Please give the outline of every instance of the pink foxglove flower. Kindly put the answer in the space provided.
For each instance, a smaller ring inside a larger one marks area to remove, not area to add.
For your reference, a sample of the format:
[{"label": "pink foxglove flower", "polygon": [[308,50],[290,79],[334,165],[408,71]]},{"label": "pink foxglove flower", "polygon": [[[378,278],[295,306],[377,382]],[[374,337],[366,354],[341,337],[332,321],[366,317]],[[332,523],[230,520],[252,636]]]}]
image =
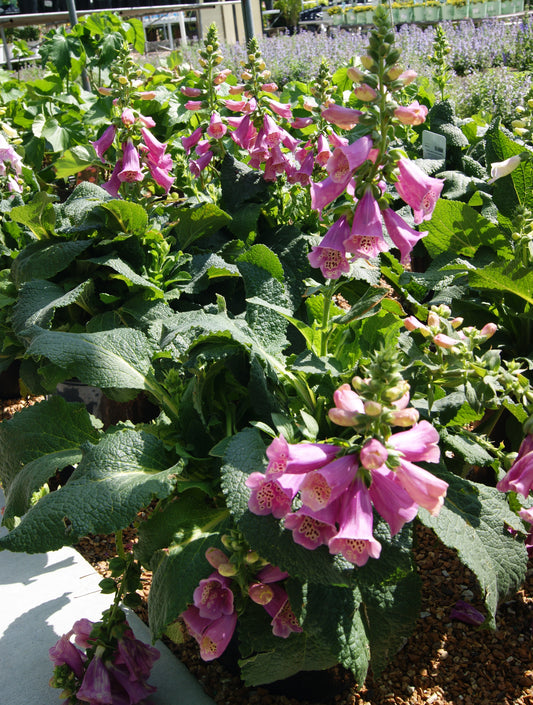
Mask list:
[{"label": "pink foxglove flower", "polygon": [[292,500],[296,495],[302,482],[306,475],[302,474],[285,473],[275,477],[269,477],[255,471],[249,475],[245,482],[246,486],[252,490],[248,505],[251,512],[261,516],[271,514],[276,518],[282,518],[290,511]]},{"label": "pink foxglove flower", "polygon": [[328,161],[332,154],[329,144],[323,133],[318,136],[316,147],[316,162],[322,166],[324,166]]},{"label": "pink foxglove flower", "polygon": [[119,190],[122,183],[119,177],[119,174],[122,170],[122,161],[123,160],[119,159],[116,164],[110,177],[109,181],[102,184],[101,187],[109,193],[112,197],[117,198],[119,194]]},{"label": "pink foxglove flower", "polygon": [[336,181],[330,176],[320,182],[315,182],[311,181],[310,187],[311,199],[311,209],[318,211],[320,215],[323,209],[338,198],[344,191],[348,182],[351,177],[350,173],[344,182]]},{"label": "pink foxglove flower", "polygon": [[181,87],[180,88],[180,92],[185,96],[189,98],[195,98],[199,97],[202,93],[202,90],[198,88],[187,86],[183,86]]},{"label": "pink foxglove flower", "polygon": [[404,459],[400,459],[400,466],[396,468],[396,474],[400,481],[403,487],[415,503],[427,510],[433,516],[437,516],[444,502],[448,486],[446,482],[438,478],[431,473]]},{"label": "pink foxglove flower", "polygon": [[48,650],[50,659],[55,666],[67,665],[74,673],[78,678],[82,678],[84,667],[85,655],[71,642],[68,635],[62,635],[56,644]]},{"label": "pink foxglove flower", "polygon": [[526,522],[530,523],[529,531],[526,537],[525,544],[529,557],[532,558],[533,556],[533,508],[522,508],[519,512],[519,516]]},{"label": "pink foxglove flower", "polygon": [[190,160],[189,165],[190,170],[192,175],[198,178],[201,174],[201,173],[208,165],[211,161],[213,157],[213,154],[210,150],[205,153],[196,160]]},{"label": "pink foxglove flower", "polygon": [[122,165],[122,170],[118,173],[118,177],[121,182],[138,182],[143,180],[143,174],[140,167],[139,155],[137,150],[132,141],[128,138],[127,142],[122,145],[123,152]]},{"label": "pink foxglove flower", "polygon": [[111,691],[111,680],[109,672],[101,657],[95,654],[88,666],[79,689],[76,694],[77,700],[87,701],[92,705],[113,705],[113,695]]},{"label": "pink foxglove flower", "polygon": [[320,511],[313,511],[307,508],[300,508],[294,513],[289,513],[285,518],[284,523],[284,527],[292,532],[294,542],[301,545],[309,550],[313,550],[321,545],[327,545],[329,541],[337,532],[336,522],[338,509],[337,508],[337,503],[333,502]]},{"label": "pink foxglove flower", "polygon": [[314,120],[310,117],[296,117],[290,125],[295,129],[301,129],[313,124]]},{"label": "pink foxglove flower", "polygon": [[344,243],[350,234],[350,225],[348,224],[346,216],[341,216],[331,227],[327,232],[318,246],[314,246],[308,256],[309,261],[312,267],[320,268],[323,276],[328,279],[337,279],[344,274],[348,274],[350,270],[350,266],[347,256],[347,252]]},{"label": "pink foxglove flower", "polygon": [[210,119],[210,123],[206,131],[209,136],[215,139],[220,139],[226,134],[227,130],[227,126],[223,123],[221,118],[218,112],[212,112]]},{"label": "pink foxglove flower", "polygon": [[359,415],[365,413],[364,404],[360,396],[351,388],[349,384],[343,384],[334,392],[333,397],[335,408],[329,409],[328,413],[330,420],[337,424],[344,427],[348,427],[354,425]]},{"label": "pink foxglove flower", "polygon": [[355,477],[358,467],[357,457],[353,455],[346,455],[331,462],[319,469],[306,474],[300,486],[300,494],[303,507],[314,511],[320,511],[347,491]]},{"label": "pink foxglove flower", "polygon": [[272,110],[274,112],[280,116],[288,120],[292,120],[292,109],[290,103],[283,103],[270,99],[268,102],[268,104]]},{"label": "pink foxglove flower", "polygon": [[372,482],[369,489],[370,498],[376,510],[390,526],[391,536],[396,535],[404,525],[414,519],[418,511],[418,506],[405,490],[394,472],[386,467],[382,466],[371,471]]},{"label": "pink foxglove flower", "polygon": [[371,137],[365,136],[360,138],[348,146],[335,148],[334,152],[326,164],[326,169],[330,177],[336,182],[347,183],[353,172],[367,160],[372,146]]},{"label": "pink foxglove flower", "polygon": [[135,122],[135,114],[131,108],[126,108],[122,111],[121,118],[122,123],[126,126],[132,126]]},{"label": "pink foxglove flower", "polygon": [[204,661],[210,661],[220,657],[227,647],[234,633],[237,621],[237,613],[235,612],[229,615],[225,615],[215,620],[201,618],[196,607],[190,606],[181,616],[187,627],[189,632],[196,640],[200,647],[200,655]]},{"label": "pink foxglove flower", "polygon": [[182,144],[188,155],[193,146],[194,148],[202,136],[202,128],[198,126],[190,136],[186,137],[182,137]]},{"label": "pink foxglove flower", "polygon": [[362,480],[356,479],[351,491],[344,493],[339,519],[340,528],[337,534],[329,541],[329,550],[331,554],[341,554],[348,561],[358,566],[366,565],[369,557],[379,558],[381,551],[381,545],[373,536],[373,520],[372,507],[369,492]]},{"label": "pink foxglove flower", "polygon": [[382,213],[383,219],[388,233],[394,245],[400,252],[400,263],[406,265],[409,261],[409,256],[414,246],[419,240],[427,235],[427,231],[421,232],[415,230],[408,225],[401,216],[391,209],[387,208]]},{"label": "pink foxglove flower", "polygon": [[281,434],[271,442],[266,451],[269,462],[266,473],[270,477],[286,472],[291,473],[305,473],[323,466],[335,457],[340,448],[336,445],[308,443],[289,444]]},{"label": "pink foxglove flower", "polygon": [[424,173],[413,161],[403,158],[398,161],[399,173],[399,178],[395,185],[399,195],[413,210],[415,226],[419,224],[424,220],[430,220],[436,203],[439,197],[443,187],[443,181],[433,178]]},{"label": "pink foxglove flower", "polygon": [[355,255],[367,258],[375,258],[380,252],[388,250],[388,246],[384,239],[380,208],[370,189],[367,189],[357,205],[354,213],[352,227],[350,236],[344,243],[347,250]]},{"label": "pink foxglove flower", "polygon": [[129,628],[117,642],[117,654],[114,660],[114,665],[123,665],[127,671],[131,680],[147,679],[156,660],[160,658],[160,652],[155,648],[135,638],[134,633]]},{"label": "pink foxglove flower", "polygon": [[141,128],[141,133],[143,137],[144,143],[148,149],[149,154],[154,163],[158,164],[166,150],[167,144],[161,142],[155,138],[151,132],[147,128]]},{"label": "pink foxglove flower", "polygon": [[370,102],[374,101],[377,97],[377,91],[366,83],[362,83],[355,87],[353,91],[356,98],[364,102]]},{"label": "pink foxglove flower", "polygon": [[194,605],[198,608],[200,617],[214,620],[224,615],[232,614],[234,610],[234,606],[233,593],[229,586],[231,581],[216,572],[210,575],[209,578],[201,580],[198,586],[193,593],[193,599]]},{"label": "pink foxglove flower", "polygon": [[438,347],[445,349],[453,350],[460,342],[460,340],[447,335],[443,333],[439,333],[433,337],[433,343]]},{"label": "pink foxglove flower", "polygon": [[395,116],[403,125],[419,125],[425,122],[428,112],[428,108],[417,101],[413,101],[409,106],[400,106],[393,111]]},{"label": "pink foxglove flower", "polygon": [[533,487],[533,434],[528,434],[521,443],[517,457],[515,461],[503,479],[498,482],[496,486],[501,492],[514,491],[521,494],[526,498]]},{"label": "pink foxglove flower", "polygon": [[113,143],[116,131],[115,125],[110,125],[99,138],[95,141],[89,142],[94,148],[98,156],[102,163],[105,163],[104,155],[106,151],[110,148]]},{"label": "pink foxglove flower", "polygon": [[480,626],[485,620],[484,615],[470,604],[462,600],[458,600],[450,612],[450,618],[455,619],[474,626]]},{"label": "pink foxglove flower", "polygon": [[359,454],[361,465],[369,470],[373,470],[384,465],[388,458],[388,452],[381,442],[374,438],[373,438],[366,441],[361,449]]},{"label": "pink foxglove flower", "polygon": [[321,115],[324,119],[342,129],[351,130],[359,121],[360,116],[362,115],[361,111],[334,104],[321,111]]},{"label": "pink foxglove flower", "polygon": [[423,461],[435,463],[439,462],[440,456],[440,450],[438,445],[440,438],[438,431],[427,421],[423,420],[408,430],[393,434],[389,439],[388,444],[396,450],[401,452],[403,457],[410,461],[416,462]]},{"label": "pink foxglove flower", "polygon": [[203,102],[201,101],[190,100],[185,103],[185,108],[190,111],[197,111],[203,108]]},{"label": "pink foxglove flower", "polygon": [[164,189],[166,193],[168,193],[175,179],[169,175],[168,171],[159,167],[149,164],[150,173],[155,182]]},{"label": "pink foxglove flower", "polygon": [[265,136],[266,141],[269,146],[277,145],[281,140],[282,134],[282,130],[272,118],[266,113],[263,119],[263,128]]},{"label": "pink foxglove flower", "polygon": [[283,638],[288,638],[291,633],[303,631],[290,605],[286,591],[280,586],[275,583],[271,585],[274,595],[272,599],[264,606],[266,611],[272,618],[271,624],[274,635]]},{"label": "pink foxglove flower", "polygon": [[[230,135],[234,142],[241,148],[246,150],[250,149],[257,135],[257,131],[250,119],[249,115],[245,115],[244,117],[234,119],[238,122],[238,124],[232,123],[236,128]],[[231,122],[231,118],[228,122]]]}]

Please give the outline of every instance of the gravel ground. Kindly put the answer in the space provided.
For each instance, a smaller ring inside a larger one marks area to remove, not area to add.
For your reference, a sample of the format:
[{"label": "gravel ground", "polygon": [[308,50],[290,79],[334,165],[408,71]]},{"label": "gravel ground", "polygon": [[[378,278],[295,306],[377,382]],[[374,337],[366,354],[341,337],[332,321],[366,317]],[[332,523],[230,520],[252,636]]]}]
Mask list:
[{"label": "gravel ground", "polygon": [[[429,530],[418,525],[415,556],[422,582],[422,609],[414,633],[381,677],[375,681],[370,677],[360,690],[350,674],[341,668],[314,674],[305,674],[284,684],[279,693],[274,686],[248,688],[243,685],[235,671],[216,662],[207,664],[200,660],[195,642],[188,637],[180,646],[167,641],[169,646],[197,678],[218,705],[425,705],[533,705],[533,563],[530,563],[525,586],[499,608],[496,631],[472,626],[449,619],[450,609],[458,599],[465,599],[481,610],[482,606],[474,575],[457,560],[454,552],[443,546]],[[114,536],[89,536],[76,547],[101,575],[107,575],[107,561],[115,555]],[[11,418],[19,408],[36,403],[34,399],[3,401],[0,411],[0,420]],[[144,572],[142,577],[144,588],[144,601],[138,613],[146,622],[146,602],[151,580],[150,573]],[[133,544],[136,540],[135,531],[129,529],[124,540]]]}]

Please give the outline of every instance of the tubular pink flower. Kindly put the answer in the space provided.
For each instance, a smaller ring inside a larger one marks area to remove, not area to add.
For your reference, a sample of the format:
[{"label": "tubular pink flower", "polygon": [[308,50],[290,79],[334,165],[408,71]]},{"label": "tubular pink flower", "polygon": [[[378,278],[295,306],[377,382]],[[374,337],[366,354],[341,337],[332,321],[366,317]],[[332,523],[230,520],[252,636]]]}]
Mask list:
[{"label": "tubular pink flower", "polygon": [[230,99],[227,99],[223,102],[226,108],[233,112],[241,112],[245,111],[248,101],[244,99],[238,101]]},{"label": "tubular pink flower", "polygon": [[233,635],[236,626],[237,618],[236,611],[229,615],[225,615],[215,620],[209,620],[200,617],[197,607],[190,606],[181,616],[186,625],[189,632],[196,640],[200,647],[200,652],[201,658],[205,661],[210,661],[220,657],[228,645]]},{"label": "tubular pink flower", "polygon": [[136,118],[141,122],[143,126],[147,128],[151,128],[155,127],[156,124],[152,117],[146,116],[143,115],[139,113]]},{"label": "tubular pink flower", "polygon": [[185,96],[189,98],[195,98],[199,97],[202,93],[202,90],[198,88],[187,86],[181,86],[180,88],[180,92]]},{"label": "tubular pink flower", "polygon": [[245,84],[236,84],[238,85],[228,87],[228,91],[230,95],[238,95],[242,94],[245,88]]},{"label": "tubular pink flower", "polygon": [[419,418],[419,412],[415,408],[411,407],[409,408],[404,408],[393,411],[390,415],[390,421],[391,425],[403,427],[408,427],[412,426],[418,422]]},{"label": "tubular pink flower", "polygon": [[108,182],[101,184],[101,187],[109,193],[112,197],[117,198],[119,194],[119,190],[122,182],[119,178],[119,174],[122,170],[122,160],[118,160],[115,166],[110,178]]},{"label": "tubular pink flower", "polygon": [[268,100],[268,104],[272,111],[284,118],[288,120],[292,120],[292,109],[290,103],[282,103],[271,99]]},{"label": "tubular pink flower", "polygon": [[314,123],[313,117],[296,117],[290,125],[295,129],[301,129],[306,127]]},{"label": "tubular pink flower", "polygon": [[89,142],[94,148],[98,157],[102,163],[105,163],[105,160],[103,156],[113,143],[116,131],[116,127],[112,124],[105,130],[101,137],[95,141]]},{"label": "tubular pink flower", "polygon": [[402,486],[413,500],[420,506],[424,508],[433,516],[437,516],[444,502],[444,498],[446,495],[448,484],[431,473],[404,459],[400,459],[400,466],[396,468],[396,474]]},{"label": "tubular pink flower", "polygon": [[335,181],[341,183],[346,183],[351,177],[354,171],[366,161],[372,147],[372,142],[369,136],[365,136],[360,138],[353,143],[345,147],[337,147],[326,164],[326,169],[330,177]]},{"label": "tubular pink flower", "polygon": [[439,333],[433,337],[433,343],[437,346],[446,349],[452,349],[457,346],[460,342],[460,340],[447,335],[443,333]]},{"label": "tubular pink flower", "polygon": [[369,492],[362,480],[356,478],[351,491],[345,493],[342,502],[339,520],[340,527],[338,533],[329,542],[329,552],[334,555],[341,554],[345,559],[359,567],[366,564],[369,557],[379,558],[381,551],[381,545],[373,536],[373,520],[372,507]]},{"label": "tubular pink flower", "polygon": [[156,139],[150,131],[142,126],[141,133],[143,137],[144,143],[148,150],[150,156],[156,164],[158,164],[166,150],[167,144],[163,143]]},{"label": "tubular pink flower", "polygon": [[362,83],[355,87],[353,91],[356,98],[364,102],[370,102],[374,101],[377,97],[377,91],[366,83]]},{"label": "tubular pink flower", "polygon": [[353,425],[359,415],[364,413],[364,403],[360,396],[346,383],[342,385],[334,392],[333,397],[335,408],[329,409],[328,414],[331,421],[341,426],[348,427]]},{"label": "tubular pink flower", "polygon": [[398,193],[403,200],[413,209],[415,226],[419,224],[424,220],[429,220],[432,214],[443,187],[443,181],[430,177],[421,170],[415,163],[410,160],[401,158],[398,163],[399,171],[399,178],[395,185]]},{"label": "tubular pink flower", "polygon": [[395,116],[403,125],[419,125],[424,123],[428,113],[428,109],[425,105],[421,105],[418,101],[414,101],[407,106],[400,106],[393,111]]},{"label": "tubular pink flower", "polygon": [[315,512],[306,508],[302,508],[293,513],[289,513],[285,518],[284,523],[284,527],[292,532],[294,542],[312,551],[320,545],[327,545],[330,539],[338,532],[335,524],[337,512],[337,502],[333,502],[320,511]]},{"label": "tubular pink flower", "polygon": [[345,147],[349,145],[349,140],[336,134],[334,131],[330,132],[328,137],[330,143],[334,148],[339,147]]},{"label": "tubular pink flower", "polygon": [[75,674],[80,679],[83,674],[83,664],[86,656],[74,645],[70,641],[68,635],[62,635],[55,645],[49,649],[49,658],[55,666],[67,665]]},{"label": "tubular pink flower", "polygon": [[285,580],[289,575],[286,571],[282,571],[279,567],[268,564],[258,572],[256,577],[262,582],[269,584],[275,582],[279,582]]},{"label": "tubular pink flower", "polygon": [[411,69],[407,69],[400,74],[397,79],[402,82],[404,86],[406,86],[413,82],[417,78],[417,73]]},{"label": "tubular pink flower", "polygon": [[190,111],[196,111],[201,110],[203,106],[203,102],[201,101],[190,100],[185,103],[185,108]]},{"label": "tubular pink flower", "polygon": [[329,176],[324,180],[318,183],[311,181],[310,185],[311,201],[311,208],[317,211],[321,214],[324,207],[325,207],[334,201],[343,193],[350,178],[349,174],[345,182],[339,182],[335,181]]},{"label": "tubular pink flower", "polygon": [[207,139],[202,139],[204,140],[200,140],[196,146],[195,151],[198,156],[202,156],[208,152],[209,150],[210,152],[211,145],[210,141]]},{"label": "tubular pink flower", "polygon": [[193,603],[198,609],[201,617],[213,620],[225,615],[233,614],[234,608],[233,591],[229,588],[230,580],[221,576],[218,572],[214,572],[206,579],[200,580],[199,584],[193,594]]},{"label": "tubular pink flower", "polygon": [[294,137],[288,132],[283,128],[280,127],[281,141],[283,145],[292,152],[295,152],[296,149],[301,142],[302,141]]},{"label": "tubular pink flower", "polygon": [[425,338],[431,335],[431,331],[426,325],[422,323],[414,316],[409,316],[403,319],[403,323],[406,329],[411,332],[415,330],[419,330]]},{"label": "tubular pink flower", "polygon": [[353,455],[346,455],[333,461],[321,468],[306,474],[300,486],[300,495],[303,507],[312,511],[320,511],[346,491],[355,477],[358,467],[357,457]]},{"label": "tubular pink flower", "polygon": [[190,160],[189,165],[190,170],[193,176],[197,178],[199,177],[201,173],[208,165],[211,161],[213,157],[213,153],[211,151],[207,151],[207,152],[195,160]]},{"label": "tubular pink flower", "polygon": [[237,145],[243,149],[249,150],[257,136],[257,131],[250,119],[249,115],[245,115],[244,117],[238,118],[238,127],[229,135]]},{"label": "tubular pink flower", "polygon": [[361,465],[369,470],[373,470],[382,466],[387,461],[388,455],[387,449],[383,445],[381,442],[374,438],[373,438],[365,442],[359,454]]},{"label": "tubular pink flower", "polygon": [[139,153],[131,140],[127,140],[127,142],[122,145],[123,152],[122,165],[122,169],[118,174],[118,179],[122,182],[138,182],[143,180],[143,174],[140,168]]},{"label": "tubular pink flower", "polygon": [[383,466],[371,471],[372,482],[369,489],[370,498],[376,510],[389,525],[392,537],[400,531],[404,524],[413,520],[417,514],[418,506],[402,486],[395,472]]},{"label": "tubular pink flower", "polygon": [[383,231],[380,208],[370,189],[367,189],[357,205],[354,214],[350,237],[345,240],[344,245],[348,251],[358,256],[367,257],[375,257],[381,251],[386,251],[388,247],[383,237]]},{"label": "tubular pink flower", "polygon": [[324,119],[342,129],[351,130],[359,121],[360,116],[362,115],[361,111],[338,105],[334,103],[322,111],[321,115]]},{"label": "tubular pink flower", "polygon": [[160,658],[160,654],[159,650],[135,638],[131,629],[127,629],[122,638],[118,639],[117,646],[117,654],[114,660],[114,665],[124,665],[129,674],[131,680],[138,680],[140,675],[144,680],[149,677],[152,668],[155,661]]},{"label": "tubular pink flower", "polygon": [[[249,475],[245,482],[246,486],[252,490],[248,505],[251,512],[260,516],[264,516],[271,514],[276,518],[282,518],[290,511],[292,502],[297,490],[293,492],[289,489],[282,487],[280,483],[281,476],[278,478],[270,478],[258,472],[254,472]],[[297,477],[301,480],[306,475],[291,475],[292,478]]]},{"label": "tubular pink flower", "polygon": [[329,145],[327,140],[323,134],[319,134],[317,141],[316,148],[316,162],[324,167],[332,155]]},{"label": "tubular pink flower", "polygon": [[510,491],[514,491],[522,494],[525,498],[533,488],[533,434],[528,434],[521,443],[517,457],[507,474],[496,485],[497,489],[503,492]]},{"label": "tubular pink flower", "polygon": [[182,137],[181,142],[188,155],[193,146],[194,148],[202,136],[202,128],[198,127],[189,137]]},{"label": "tubular pink flower", "polygon": [[266,114],[263,119],[263,130],[265,135],[266,143],[270,146],[279,145],[282,136],[281,129],[277,124],[270,116]]},{"label": "tubular pink flower", "polygon": [[68,636],[74,634],[75,638],[75,643],[82,648],[86,649],[91,648],[94,644],[90,639],[90,635],[95,625],[96,624],[87,618],[83,618],[76,621],[73,626],[71,631]]},{"label": "tubular pink flower", "polygon": [[95,655],[90,662],[88,666],[79,689],[76,695],[78,700],[88,701],[92,705],[113,705],[113,695],[111,691],[111,680],[108,670],[100,657]]},{"label": "tubular pink flower", "polygon": [[409,430],[393,434],[389,437],[388,444],[397,451],[401,452],[404,458],[410,461],[423,461],[435,463],[439,462],[440,456],[440,450],[438,445],[440,437],[438,432],[428,421],[424,420],[414,426]]},{"label": "tubular pink flower", "polygon": [[281,435],[272,441],[266,450],[266,454],[269,460],[266,475],[270,477],[286,472],[291,473],[305,473],[323,466],[330,462],[341,448],[330,444],[301,443],[289,445],[284,437]]},{"label": "tubular pink flower", "polygon": [[215,111],[211,115],[210,119],[210,123],[206,131],[209,136],[215,139],[220,139],[226,134],[227,130],[227,126],[223,123],[219,113]]},{"label": "tubular pink flower", "polygon": [[261,90],[268,93],[275,93],[278,89],[278,88],[277,84],[273,82],[268,82],[270,83],[265,83],[261,85]]},{"label": "tubular pink flower", "polygon": [[137,679],[128,678],[128,674],[121,669],[110,664],[109,671],[112,681],[113,705],[136,705],[143,702],[147,702],[148,696],[155,692],[157,688]]},{"label": "tubular pink flower", "polygon": [[338,279],[341,275],[350,273],[350,265],[346,256],[347,252],[344,243],[350,233],[350,225],[348,224],[346,216],[341,216],[331,227],[327,232],[318,246],[314,246],[308,256],[309,261],[312,267],[319,268],[325,278],[332,279]]},{"label": "tubular pink flower", "polygon": [[287,638],[293,632],[301,632],[303,631],[296,618],[290,605],[286,591],[280,586],[275,583],[271,585],[273,592],[273,597],[264,607],[267,612],[272,618],[273,635],[283,638]]},{"label": "tubular pink flower", "polygon": [[480,331],[480,335],[481,335],[486,339],[488,339],[493,336],[496,332],[498,328],[498,326],[494,323],[490,322],[486,324],[485,324]]},{"label": "tubular pink flower", "polygon": [[160,186],[164,189],[165,193],[168,193],[175,179],[169,175],[168,171],[159,167],[149,164],[149,170],[154,181]]},{"label": "tubular pink flower", "polygon": [[394,245],[400,252],[400,263],[406,265],[409,261],[409,257],[412,249],[417,242],[428,234],[427,231],[421,232],[415,230],[408,225],[401,216],[391,209],[387,207],[382,213],[383,219],[388,233]]},{"label": "tubular pink flower", "polygon": [[229,69],[223,69],[223,70],[219,72],[213,77],[213,81],[214,85],[219,85],[225,82],[227,79],[231,74],[231,70]]},{"label": "tubular pink flower", "polygon": [[135,122],[135,114],[131,108],[126,108],[122,111],[121,118],[122,123],[126,126],[132,126]]}]

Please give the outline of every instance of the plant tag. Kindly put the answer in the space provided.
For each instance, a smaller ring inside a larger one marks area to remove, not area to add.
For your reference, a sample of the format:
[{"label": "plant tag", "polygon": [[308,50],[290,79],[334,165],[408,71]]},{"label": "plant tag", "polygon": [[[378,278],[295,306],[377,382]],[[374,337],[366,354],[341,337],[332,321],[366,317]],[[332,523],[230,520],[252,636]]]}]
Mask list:
[{"label": "plant tag", "polygon": [[446,138],[442,135],[436,134],[426,129],[422,134],[423,158],[426,159],[436,159],[440,160],[445,159],[446,153]]}]

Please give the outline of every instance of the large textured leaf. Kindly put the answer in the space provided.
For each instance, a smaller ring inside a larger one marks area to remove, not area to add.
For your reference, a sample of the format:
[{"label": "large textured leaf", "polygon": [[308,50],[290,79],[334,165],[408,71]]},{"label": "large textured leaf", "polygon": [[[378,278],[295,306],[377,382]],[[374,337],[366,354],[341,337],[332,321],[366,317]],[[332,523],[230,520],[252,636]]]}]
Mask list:
[{"label": "large textured leaf", "polygon": [[213,233],[231,221],[231,216],[214,204],[212,203],[204,203],[192,208],[181,208],[175,213],[178,220],[176,228],[177,240],[180,248],[183,250],[187,249],[193,242],[202,237]]},{"label": "large textured leaf", "polygon": [[43,280],[37,279],[23,283],[20,290],[18,299],[13,311],[12,322],[14,330],[18,334],[34,325],[44,328],[48,326],[53,319],[55,310],[67,306],[80,300],[92,290],[93,286],[92,280],[88,280],[66,293],[57,284]]},{"label": "large textured leaf", "polygon": [[125,262],[119,258],[110,254],[97,258],[90,258],[89,261],[97,264],[104,265],[116,272],[115,278],[120,278],[129,283],[149,289],[163,297],[163,291],[156,285],[138,274]]},{"label": "large textured leaf", "polygon": [[499,247],[506,247],[506,241],[499,228],[481,215],[474,209],[466,204],[459,201],[449,201],[441,198],[437,203],[431,219],[427,224],[428,234],[423,240],[424,245],[432,257],[447,252],[472,257],[481,245],[491,246],[496,252]]},{"label": "large textured leaf", "polygon": [[172,492],[175,482],[175,475],[180,473],[179,466],[174,465],[163,444],[152,435],[127,429],[110,432],[96,445],[86,443],[83,448],[83,458],[66,485],[40,499],[24,516],[19,525],[0,541],[0,548],[31,553],[45,552],[76,543],[80,538],[89,534],[108,534],[125,528],[133,521],[140,510],[148,505],[153,498],[165,498]]},{"label": "large textured leaf", "polygon": [[470,271],[468,275],[471,286],[475,288],[506,292],[516,295],[531,305],[533,304],[533,270],[524,268],[514,268],[509,264],[500,262],[496,262],[488,266]]},{"label": "large textured leaf", "polygon": [[67,150],[53,164],[57,177],[65,179],[74,174],[77,174],[92,164],[97,162],[98,159],[94,150],[91,146],[85,145],[77,145]]},{"label": "large textured leaf", "polygon": [[55,212],[49,195],[43,192],[39,192],[33,196],[32,202],[21,206],[16,206],[10,210],[10,215],[11,219],[26,226],[33,232],[37,239],[47,238],[53,235],[56,218]]},{"label": "large textured leaf", "polygon": [[146,336],[139,331],[132,329],[116,329],[95,333],[70,333],[55,331],[44,331],[34,335],[26,354],[42,356],[48,359],[56,365],[66,370],[68,374],[84,383],[102,388],[120,388],[152,391],[153,383],[149,378],[153,350]]},{"label": "large textured leaf", "polygon": [[35,279],[48,279],[67,268],[77,257],[91,245],[91,241],[83,240],[67,241],[56,242],[44,241],[32,243],[22,250],[14,262],[11,270],[14,281],[19,287],[23,282]]},{"label": "large textured leaf", "polygon": [[115,230],[119,230],[125,233],[142,235],[146,230],[148,223],[148,215],[145,209],[139,204],[121,200],[112,200],[107,202],[102,203],[100,206],[110,214],[111,225]]},{"label": "large textured leaf", "polygon": [[527,565],[527,552],[523,543],[508,532],[507,525],[523,531],[515,514],[509,509],[504,495],[493,488],[464,480],[441,469],[436,470],[432,467],[433,472],[449,483],[447,497],[438,517],[431,516],[426,510],[420,509],[419,516],[423,523],[434,530],[444,544],[457,550],[459,558],[477,577],[488,612],[490,623],[495,624],[494,618],[498,602],[519,588],[524,579]]},{"label": "large textured leaf", "polygon": [[38,489],[59,469],[79,461],[81,456],[80,445],[86,441],[96,442],[99,434],[92,426],[89,415],[82,404],[69,404],[58,395],[21,410],[11,419],[0,423],[0,481],[6,492],[7,500],[6,517],[23,514],[27,508],[27,502],[32,493]]}]

